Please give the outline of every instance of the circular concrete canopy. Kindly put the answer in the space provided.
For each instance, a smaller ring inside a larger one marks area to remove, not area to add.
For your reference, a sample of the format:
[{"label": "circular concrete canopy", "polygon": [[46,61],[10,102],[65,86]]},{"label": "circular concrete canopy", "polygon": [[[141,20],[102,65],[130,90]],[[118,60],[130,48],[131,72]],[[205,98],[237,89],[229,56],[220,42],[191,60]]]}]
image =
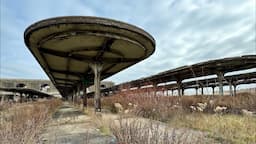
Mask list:
[{"label": "circular concrete canopy", "polygon": [[103,18],[79,16],[70,16],[66,17],[60,17],[43,20],[36,23],[27,28],[24,34],[25,43],[34,56],[40,64],[41,66],[62,94],[68,89],[70,90],[83,81],[89,84],[93,84],[93,73],[89,65],[92,63],[101,63],[103,67],[101,75],[102,75],[101,79],[106,78],[150,56],[155,51],[155,41],[152,36],[143,30],[135,26],[118,21]]}]

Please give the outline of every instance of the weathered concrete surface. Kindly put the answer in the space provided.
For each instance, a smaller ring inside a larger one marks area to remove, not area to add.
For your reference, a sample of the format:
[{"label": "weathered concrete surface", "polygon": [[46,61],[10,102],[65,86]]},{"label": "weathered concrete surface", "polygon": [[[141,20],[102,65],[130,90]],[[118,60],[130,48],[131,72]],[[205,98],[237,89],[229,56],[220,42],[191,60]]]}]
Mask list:
[{"label": "weathered concrete surface", "polygon": [[91,115],[86,115],[79,110],[71,106],[67,103],[64,103],[64,105],[58,109],[58,111],[53,115],[53,119],[45,129],[40,139],[41,139],[40,143],[45,144],[102,144],[117,144],[117,140],[113,136],[107,135],[102,134],[98,128],[95,121],[100,121],[104,123],[109,124],[120,130],[128,130],[136,125],[141,126],[137,129],[132,129],[138,132],[133,132],[138,134],[136,138],[139,140],[140,136],[146,135],[148,134],[149,138],[154,133],[159,136],[159,140],[163,140],[166,136],[171,143],[191,143],[189,144],[212,143],[216,144],[223,143],[208,137],[208,133],[191,129],[183,128],[174,128],[164,123],[143,118],[135,117],[131,115],[120,115],[102,112],[99,117],[95,118],[93,114]]},{"label": "weathered concrete surface", "polygon": [[74,90],[75,90],[83,84],[90,85],[94,84],[93,78],[94,74],[91,73],[91,69],[89,65],[93,63],[98,63],[102,64],[103,70],[101,74],[100,80],[105,79],[126,68],[135,64],[140,61],[145,59],[154,53],[155,49],[155,40],[150,34],[140,28],[123,22],[99,17],[77,16],[65,16],[63,17],[58,17],[42,20],[31,25],[25,30],[24,35],[25,44],[36,59],[40,64],[49,77],[54,83],[55,87],[59,90],[62,96],[66,98],[71,96]]},{"label": "weathered concrete surface", "polygon": [[56,113],[53,115],[53,119],[46,128],[42,135],[40,139],[41,139],[40,143],[45,144],[53,144],[51,143],[58,144],[115,144],[115,139],[111,136],[106,135],[102,134],[94,123],[92,118],[86,115],[79,110],[71,106],[67,103],[64,103],[64,105],[58,109]]}]

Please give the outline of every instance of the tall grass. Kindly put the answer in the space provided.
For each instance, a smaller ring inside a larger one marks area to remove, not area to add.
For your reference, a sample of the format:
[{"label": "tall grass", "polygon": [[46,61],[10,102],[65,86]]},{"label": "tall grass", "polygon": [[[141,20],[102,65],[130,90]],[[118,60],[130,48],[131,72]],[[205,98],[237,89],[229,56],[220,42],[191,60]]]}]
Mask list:
[{"label": "tall grass", "polygon": [[[256,111],[256,94],[246,93],[240,93],[235,96],[221,96],[217,95],[213,96],[209,95],[199,96],[180,96],[182,97],[174,96],[165,96],[161,93],[155,94],[153,87],[152,89],[148,89],[144,90],[143,89],[135,90],[122,91],[117,94],[110,97],[104,97],[102,100],[102,104],[104,108],[110,109],[114,103],[119,103],[126,109],[130,108],[129,103],[131,103],[137,106],[137,111],[144,116],[144,112],[155,110],[158,113],[164,113],[167,111],[175,109],[180,108],[185,111],[189,112],[191,111],[190,106],[193,105],[197,105],[197,103],[208,103],[207,109],[204,111],[208,113],[213,113],[213,109],[217,106],[226,106],[228,109],[228,113],[240,114],[239,113],[241,109],[246,109],[252,111]],[[89,105],[93,106],[93,102],[90,98]]]},{"label": "tall grass", "polygon": [[141,119],[118,119],[116,124],[112,124],[110,128],[119,143],[124,144],[180,144],[187,143],[185,144],[195,143],[199,144],[202,143],[204,135],[201,133],[194,133],[190,131],[188,131],[184,129],[171,129],[167,127],[161,123],[154,121],[149,121]]},{"label": "tall grass", "polygon": [[[228,96],[206,96],[208,95],[200,96],[184,96],[180,97],[176,96],[163,96],[161,92],[155,95],[154,89],[148,89],[144,90],[141,89],[137,90],[130,90],[121,92],[113,96],[109,97],[103,97],[102,102],[103,108],[112,110],[114,103],[120,103],[124,109],[131,109],[131,105],[128,103],[133,104],[133,112],[135,115],[162,121],[165,121],[172,117],[176,113],[181,113],[179,112],[188,113],[192,111],[190,107],[192,105],[196,105],[199,103],[207,103],[207,108],[203,111],[206,113],[214,113],[214,108],[218,106],[227,106],[227,111],[225,112],[232,114],[240,114],[242,109],[246,109],[252,111],[256,111],[256,94],[246,93],[242,93],[236,94],[238,95],[234,97]],[[88,100],[89,105],[93,106],[93,99]]]},{"label": "tall grass", "polygon": [[[111,109],[114,103],[120,103],[124,109],[130,109],[134,115],[164,122],[169,123],[171,127],[196,129],[202,131],[206,131],[210,137],[222,143],[256,143],[256,117],[241,116],[241,110],[244,109],[256,112],[256,94],[248,93],[238,93],[235,97],[227,96],[213,96],[209,95],[199,96],[184,96],[180,97],[176,96],[165,96],[159,92],[156,96],[153,88],[151,91],[141,90],[124,91],[110,97],[104,97],[102,100],[102,104],[105,109]],[[135,143],[134,138],[139,140],[146,141],[146,139],[142,140],[146,134],[146,136],[150,137],[148,132],[153,129],[137,123],[127,124],[122,122],[119,127],[110,128],[119,141],[125,143],[131,141]],[[206,109],[202,112],[193,112],[190,108],[191,105],[196,105],[199,103],[207,103]],[[213,110],[218,106],[223,106],[228,107],[224,114],[215,114]],[[93,101],[89,99],[89,105],[93,106]],[[142,132],[142,129],[147,130],[144,136]]]},{"label": "tall grass", "polygon": [[214,114],[216,115],[208,114],[204,114],[196,113],[198,114],[192,113],[194,114],[188,114],[180,116],[176,116],[168,122],[171,126],[172,127],[183,127],[195,129],[209,132],[209,136],[222,143],[248,144],[252,144],[256,143],[256,118],[254,117],[243,116],[237,115],[224,115]]},{"label": "tall grass", "polygon": [[20,143],[21,144],[32,144],[37,143],[39,139],[39,135],[47,121],[50,119],[51,115],[55,110],[61,103],[61,101],[59,100],[51,99],[53,100],[49,100],[42,102],[36,102],[20,104],[15,104],[5,107],[4,106],[0,112],[0,139],[1,143],[16,144]]}]

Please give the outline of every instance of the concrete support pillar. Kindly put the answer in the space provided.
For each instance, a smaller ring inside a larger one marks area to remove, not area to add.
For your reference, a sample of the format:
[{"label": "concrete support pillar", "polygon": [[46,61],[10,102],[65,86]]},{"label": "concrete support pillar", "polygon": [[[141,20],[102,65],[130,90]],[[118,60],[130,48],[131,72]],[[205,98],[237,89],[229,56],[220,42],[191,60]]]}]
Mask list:
[{"label": "concrete support pillar", "polygon": [[32,101],[35,101],[35,95],[32,96]]},{"label": "concrete support pillar", "polygon": [[177,80],[177,84],[178,92],[178,96],[182,96],[181,95],[182,91],[181,93],[182,84],[181,80]]},{"label": "concrete support pillar", "polygon": [[22,98],[24,99],[21,101],[26,102],[26,93],[23,93]]},{"label": "concrete support pillar", "polygon": [[5,104],[4,103],[5,97],[5,95],[2,95],[1,100],[0,106],[1,105]]},{"label": "concrete support pillar", "polygon": [[234,82],[233,84],[234,90],[234,96],[236,96],[236,90],[237,86]]},{"label": "concrete support pillar", "polygon": [[25,102],[28,102],[29,96],[29,94],[25,94]]},{"label": "concrete support pillar", "polygon": [[94,80],[95,94],[94,98],[95,110],[97,112],[101,112],[101,106],[100,91],[100,82],[101,72],[103,67],[102,64],[98,63],[94,63],[90,64],[90,66],[92,69],[94,73]]},{"label": "concrete support pillar", "polygon": [[184,96],[185,89],[184,88],[180,89],[182,90],[182,96]]},{"label": "concrete support pillar", "polygon": [[212,86],[212,94],[214,97],[215,93],[215,86]]},{"label": "concrete support pillar", "polygon": [[173,88],[171,91],[173,93],[171,94],[173,97],[174,92]]},{"label": "concrete support pillar", "polygon": [[86,107],[87,107],[87,89],[85,85],[83,85],[83,108]]},{"label": "concrete support pillar", "polygon": [[81,93],[80,89],[81,89],[80,85],[78,85],[77,90],[77,91],[76,103],[78,103],[78,101],[79,101],[81,96],[80,91]]},{"label": "concrete support pillar", "polygon": [[75,89],[74,98],[73,102],[74,100],[74,104],[76,104],[77,94],[78,92],[76,87]]},{"label": "concrete support pillar", "polygon": [[20,93],[20,103],[24,102],[23,101],[23,93]]},{"label": "concrete support pillar", "polygon": [[224,77],[224,73],[220,72],[217,72],[217,76],[219,85],[219,95],[222,96],[223,96],[224,92],[223,94],[223,85]]},{"label": "concrete support pillar", "polygon": [[233,96],[233,90],[231,81],[229,81],[229,86],[230,96]]},{"label": "concrete support pillar", "polygon": [[28,94],[27,96],[27,100],[30,101],[32,101],[32,94]]},{"label": "concrete support pillar", "polygon": [[157,94],[157,84],[154,83],[153,86],[153,96],[156,96]]},{"label": "concrete support pillar", "polygon": [[198,96],[198,88],[195,88],[196,92],[196,96]]},{"label": "concrete support pillar", "polygon": [[68,97],[69,102],[72,102],[73,100],[73,90],[70,94],[69,92],[69,99]]},{"label": "concrete support pillar", "polygon": [[201,88],[201,95],[204,95],[204,91],[203,87],[204,89],[203,85]]},{"label": "concrete support pillar", "polygon": [[72,102],[74,105],[75,102],[76,90],[73,90],[72,98]]}]

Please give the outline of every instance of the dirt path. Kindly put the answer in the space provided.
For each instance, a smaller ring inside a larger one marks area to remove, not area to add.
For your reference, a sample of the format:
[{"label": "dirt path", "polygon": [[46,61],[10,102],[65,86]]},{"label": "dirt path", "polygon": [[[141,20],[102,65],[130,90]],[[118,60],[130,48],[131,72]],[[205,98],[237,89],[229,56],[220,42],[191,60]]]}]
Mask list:
[{"label": "dirt path", "polygon": [[[134,132],[136,139],[140,140],[141,137],[148,137],[157,136],[157,139],[162,139],[166,138],[170,139],[174,143],[188,143],[192,144],[205,143],[220,143],[213,140],[214,139],[207,138],[207,134],[203,132],[190,129],[179,128],[177,129],[172,128],[162,122],[154,121],[147,119],[135,117],[136,118],[122,115],[118,115],[107,113],[103,113],[99,115],[101,116],[96,118],[91,115],[86,115],[78,109],[72,106],[65,102],[57,111],[53,116],[53,120],[48,124],[45,130],[41,136],[41,142],[39,143],[46,144],[117,144],[116,139],[112,136],[101,133],[100,124],[97,124],[97,119],[101,123],[111,123],[121,128],[119,134],[126,131],[125,135],[130,135],[130,131],[135,128]],[[136,125],[141,126],[136,129]],[[144,132],[148,132],[148,134]],[[165,134],[167,131],[167,135]]]},{"label": "dirt path", "polygon": [[53,120],[49,123],[45,129],[45,130],[41,136],[41,142],[39,143],[48,144],[115,144],[115,139],[111,136],[109,136],[102,134],[95,124],[91,118],[72,106],[67,103],[64,103],[64,105],[58,109],[56,113],[53,116]]}]

